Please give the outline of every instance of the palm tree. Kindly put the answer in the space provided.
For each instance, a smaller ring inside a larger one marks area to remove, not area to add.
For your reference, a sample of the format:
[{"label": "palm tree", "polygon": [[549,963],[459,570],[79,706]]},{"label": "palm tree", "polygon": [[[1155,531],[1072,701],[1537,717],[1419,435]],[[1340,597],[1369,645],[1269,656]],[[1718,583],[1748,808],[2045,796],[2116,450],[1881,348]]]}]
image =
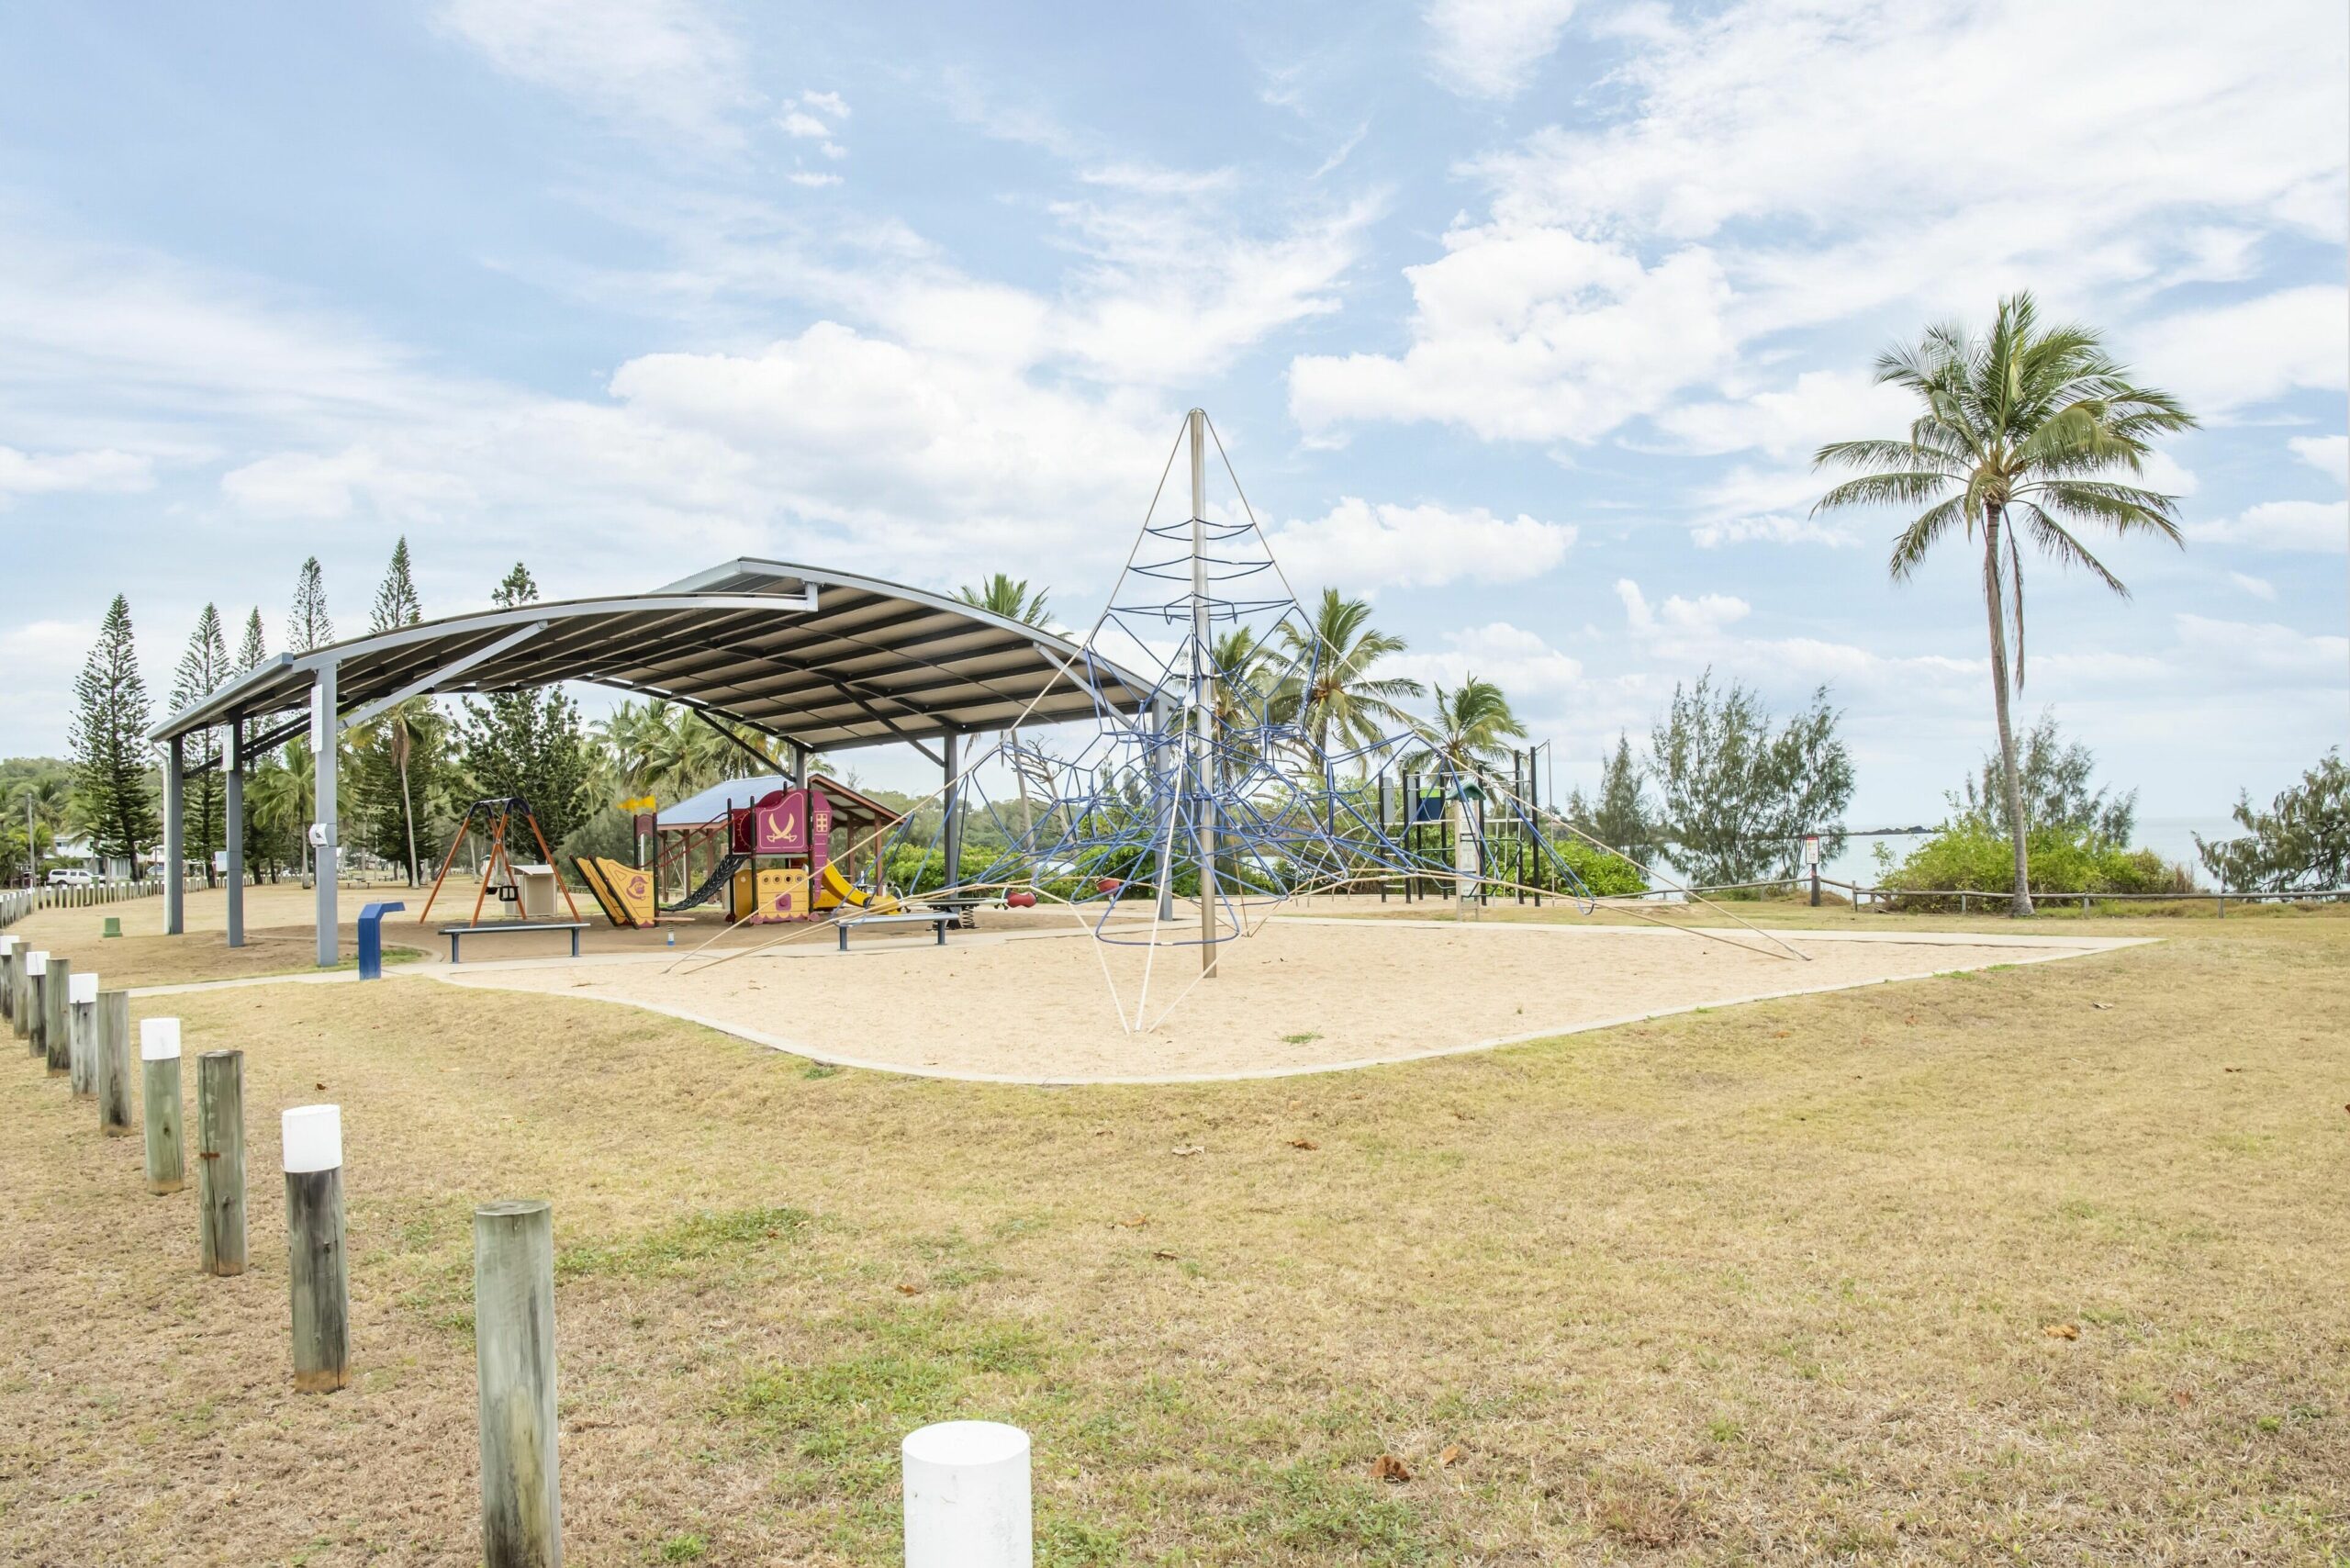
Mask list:
[{"label": "palm tree", "polygon": [[411,781],[411,765],[419,756],[434,756],[445,743],[446,724],[429,698],[415,698],[397,704],[384,713],[376,722],[377,738],[397,771],[400,782],[410,888],[420,886],[420,871],[416,835],[416,816]]},{"label": "palm tree", "polygon": [[2098,525],[2121,537],[2143,533],[2180,543],[2174,498],[2119,481],[2142,472],[2151,436],[2192,427],[2196,422],[2175,398],[2134,384],[2093,330],[2076,326],[2041,327],[2031,294],[2001,299],[1990,332],[1977,338],[1954,323],[1931,327],[1919,345],[1890,348],[1875,362],[1876,381],[1913,391],[1923,406],[1907,438],[1845,442],[1820,447],[1814,463],[1859,474],[1825,494],[1813,510],[1887,504],[1925,508],[1897,538],[1888,568],[1896,582],[1909,579],[1935,543],[1959,530],[1980,544],[1997,722],[2014,856],[2013,915],[2031,913],[2026,836],[2017,749],[2010,721],[2009,628],[2014,638],[2013,688],[2020,692],[2025,675],[2020,533],[2064,566],[2078,566],[2122,598],[2129,591],[2066,525]]},{"label": "palm tree", "polygon": [[1405,769],[1434,773],[1451,781],[1446,810],[1453,838],[1456,899],[1464,913],[1478,869],[1474,835],[1470,830],[1470,795],[1484,774],[1510,754],[1509,741],[1527,736],[1526,726],[1515,717],[1505,693],[1494,683],[1466,673],[1460,686],[1449,693],[1440,684],[1436,689],[1434,719],[1418,726],[1422,746],[1403,760]]},{"label": "palm tree", "polygon": [[1285,619],[1279,629],[1286,650],[1292,657],[1292,669],[1274,697],[1277,715],[1304,727],[1318,751],[1327,754],[1333,734],[1350,745],[1367,745],[1411,722],[1396,704],[1399,699],[1424,695],[1422,684],[1406,677],[1374,677],[1370,671],[1382,659],[1406,651],[1405,639],[1371,627],[1371,604],[1326,588],[1308,627]]},{"label": "palm tree", "polygon": [[957,589],[955,597],[960,601],[1038,629],[1047,629],[1046,611],[1047,590],[1041,588],[1031,592],[1027,579],[1012,579],[1006,573],[997,572],[979,588],[965,585]]}]

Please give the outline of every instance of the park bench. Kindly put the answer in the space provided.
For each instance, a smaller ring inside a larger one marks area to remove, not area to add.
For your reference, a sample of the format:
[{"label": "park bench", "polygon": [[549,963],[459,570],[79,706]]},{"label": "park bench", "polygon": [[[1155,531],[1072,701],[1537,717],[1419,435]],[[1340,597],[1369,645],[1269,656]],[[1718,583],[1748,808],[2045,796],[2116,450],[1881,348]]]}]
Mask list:
[{"label": "park bench", "polygon": [[451,964],[461,963],[460,944],[464,936],[555,931],[568,932],[570,938],[570,957],[578,958],[580,933],[588,927],[585,922],[502,922],[493,924],[441,927],[439,933],[449,939]]},{"label": "park bench", "polygon": [[836,920],[838,950],[847,952],[850,928],[854,926],[904,924],[929,924],[935,928],[937,945],[946,945],[947,927],[960,922],[963,916],[957,910],[909,912],[867,915],[856,918]]}]

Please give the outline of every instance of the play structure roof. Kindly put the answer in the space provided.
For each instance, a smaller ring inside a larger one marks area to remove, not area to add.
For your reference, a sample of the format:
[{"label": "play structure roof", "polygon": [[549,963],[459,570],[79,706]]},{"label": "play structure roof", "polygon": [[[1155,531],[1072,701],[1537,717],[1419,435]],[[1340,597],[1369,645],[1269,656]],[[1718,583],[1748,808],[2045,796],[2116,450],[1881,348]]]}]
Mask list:
[{"label": "play structure roof", "polygon": [[773,560],[738,559],[644,594],[529,604],[432,621],[268,661],[169,718],[152,734],[158,742],[244,720],[285,716],[280,724],[256,726],[250,744],[258,750],[302,732],[319,670],[334,666],[338,711],[350,724],[397,700],[428,692],[476,694],[576,680],[670,700],[811,749],[833,750],[1002,729],[1025,713],[1032,725],[1093,717],[1104,707],[1133,714],[1150,696],[1150,684],[1046,632],[912,587]]},{"label": "play structure roof", "polygon": [[[658,811],[658,823],[663,832],[704,826],[718,822],[730,806],[744,809],[777,790],[791,788],[791,779],[780,774],[732,778]],[[839,780],[822,773],[815,773],[811,781],[833,801],[836,812],[844,803],[853,808],[856,813],[886,823],[900,820],[898,812]]]}]

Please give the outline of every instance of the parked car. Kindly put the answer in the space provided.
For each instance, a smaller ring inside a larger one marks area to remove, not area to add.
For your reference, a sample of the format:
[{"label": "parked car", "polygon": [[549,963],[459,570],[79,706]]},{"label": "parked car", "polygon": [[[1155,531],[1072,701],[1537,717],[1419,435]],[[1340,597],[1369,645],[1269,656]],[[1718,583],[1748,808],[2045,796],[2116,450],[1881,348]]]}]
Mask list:
[{"label": "parked car", "polygon": [[48,872],[46,881],[50,886],[85,887],[93,884],[95,879],[92,873],[86,869],[76,868],[56,868]]}]

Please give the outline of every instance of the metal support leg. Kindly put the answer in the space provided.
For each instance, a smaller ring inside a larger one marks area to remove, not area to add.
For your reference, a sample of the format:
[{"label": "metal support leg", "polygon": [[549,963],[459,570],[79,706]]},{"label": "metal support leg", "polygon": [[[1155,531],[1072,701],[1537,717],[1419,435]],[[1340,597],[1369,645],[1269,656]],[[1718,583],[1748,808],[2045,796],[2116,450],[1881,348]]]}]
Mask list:
[{"label": "metal support leg", "polygon": [[945,778],[943,850],[945,864],[943,878],[943,890],[951,891],[959,887],[963,824],[960,808],[959,768],[960,736],[951,732],[944,736],[942,744],[943,770]]},{"label": "metal support leg", "polygon": [[227,866],[226,906],[227,945],[232,948],[244,946],[244,898],[245,854],[243,824],[244,746],[244,724],[241,717],[230,724],[225,794],[225,847]]},{"label": "metal support leg", "polygon": [[174,735],[169,744],[165,762],[163,786],[163,857],[165,864],[165,894],[164,934],[181,935],[185,929],[185,886],[184,846],[185,738]]},{"label": "metal support leg", "polygon": [[339,734],[336,665],[328,662],[318,669],[314,692],[311,734],[314,751],[314,819],[320,841],[315,849],[316,882],[315,912],[318,968],[326,969],[339,964],[337,757]]}]

